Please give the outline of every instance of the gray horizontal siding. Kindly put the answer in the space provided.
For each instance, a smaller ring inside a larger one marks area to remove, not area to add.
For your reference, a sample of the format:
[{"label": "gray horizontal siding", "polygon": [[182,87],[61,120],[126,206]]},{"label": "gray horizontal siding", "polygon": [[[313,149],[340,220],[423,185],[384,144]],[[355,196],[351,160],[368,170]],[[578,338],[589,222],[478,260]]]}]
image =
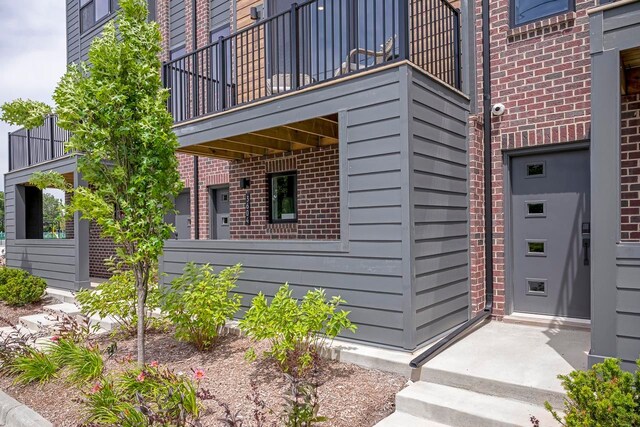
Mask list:
[{"label": "gray horizontal siding", "polygon": [[170,0],[169,3],[170,7],[169,12],[169,33],[170,48],[172,49],[185,44],[185,4],[184,0]]},{"label": "gray horizontal siding", "polygon": [[354,339],[409,349],[468,319],[469,293],[466,123],[468,100],[421,74],[414,75],[410,66],[402,65],[346,81],[240,109],[175,128],[182,147],[339,112],[340,122],[341,242],[168,241],[162,264],[168,280],[179,274],[188,260],[212,263],[219,267],[242,262],[244,269],[238,291],[245,296],[243,306],[260,290],[271,296],[283,282],[291,283],[298,297],[314,287],[324,287],[330,295],[340,295],[349,301],[347,306],[360,329]]},{"label": "gray horizontal siding", "polygon": [[627,367],[631,368],[635,365],[635,361],[640,357],[640,245],[629,245],[619,246],[617,252],[616,312],[616,333],[617,357],[621,358]]},{"label": "gray horizontal siding", "polygon": [[19,241],[7,246],[7,266],[24,269],[37,276],[44,278],[49,286],[66,289],[73,289],[75,280],[75,243],[73,239],[67,240],[46,241],[38,240]]},{"label": "gray horizontal siding", "polygon": [[313,288],[322,287],[331,295],[339,295],[348,301],[346,308],[359,329],[356,335],[348,333],[344,337],[402,348],[413,347],[406,337],[404,310],[406,298],[403,283],[409,278],[405,274],[402,251],[402,236],[407,228],[402,221],[403,188],[401,173],[407,162],[401,156],[403,138],[401,110],[401,103],[398,68],[351,81],[221,115],[206,121],[176,129],[182,146],[199,142],[211,135],[222,137],[340,112],[341,201],[341,242],[296,242],[198,241],[167,241],[161,269],[168,274],[168,280],[180,274],[186,262],[212,263],[218,268],[242,262],[244,270],[237,291],[243,295],[243,309],[259,291],[271,297],[283,283],[289,282],[298,298]]},{"label": "gray horizontal siding", "polygon": [[410,164],[412,232],[412,260],[414,279],[414,299],[416,338],[418,344],[425,342],[468,319],[469,301],[469,254],[467,125],[468,103],[456,94],[414,70],[409,84],[410,144],[411,159]]},{"label": "gray horizontal siding", "polygon": [[67,63],[77,63],[80,59],[80,36],[79,13],[79,0],[66,0],[67,42]]},{"label": "gray horizontal siding", "polygon": [[64,289],[76,290],[80,282],[89,278],[78,278],[77,257],[77,243],[76,239],[56,240],[16,239],[16,222],[22,219],[16,217],[16,186],[27,183],[34,172],[54,170],[61,173],[73,173],[76,169],[76,156],[68,156],[28,168],[11,172],[5,175],[5,218],[6,240],[6,261],[8,266],[26,270],[35,275],[44,278],[49,286]]},{"label": "gray horizontal siding", "polygon": [[216,30],[224,26],[228,26],[230,21],[230,4],[231,4],[229,0],[210,0],[210,30]]}]

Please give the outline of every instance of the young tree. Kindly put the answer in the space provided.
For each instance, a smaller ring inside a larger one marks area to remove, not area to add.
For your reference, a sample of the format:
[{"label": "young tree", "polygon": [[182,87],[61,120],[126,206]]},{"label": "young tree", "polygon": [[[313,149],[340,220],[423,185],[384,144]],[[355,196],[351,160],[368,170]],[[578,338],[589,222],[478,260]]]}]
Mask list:
[{"label": "young tree", "polygon": [[57,198],[52,194],[44,193],[43,196],[43,227],[45,232],[58,233],[64,229],[65,221],[65,207],[62,201]]},{"label": "young tree", "polygon": [[97,222],[104,236],[112,238],[117,246],[117,256],[121,263],[134,272],[137,292],[137,324],[138,363],[144,363],[145,305],[149,283],[166,239],[170,238],[173,227],[165,223],[164,217],[173,207],[173,201],[181,188],[176,159],[177,138],[172,131],[172,118],[166,109],[167,91],[163,89],[159,73],[160,67],[161,37],[157,23],[147,21],[147,9],[145,0],[122,0],[116,22],[107,24],[101,37],[94,40],[90,48],[87,65],[71,66],[54,92],[55,110],[41,103],[19,100],[4,105],[2,120],[32,128],[43,123],[46,114],[55,113],[59,115],[59,125],[72,133],[66,149],[82,153],[78,159],[78,169],[90,186],[75,189],[70,208],[80,211],[83,217]]}]

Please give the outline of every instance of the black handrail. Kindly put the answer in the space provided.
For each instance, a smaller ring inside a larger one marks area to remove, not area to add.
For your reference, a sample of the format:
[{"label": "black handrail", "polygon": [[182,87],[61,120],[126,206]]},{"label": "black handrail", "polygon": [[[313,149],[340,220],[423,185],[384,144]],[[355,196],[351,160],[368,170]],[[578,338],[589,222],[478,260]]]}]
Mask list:
[{"label": "black handrail", "polygon": [[401,60],[408,60],[456,89],[461,87],[460,58],[460,12],[445,0],[309,0],[249,26],[163,64],[164,85],[171,91],[168,107],[177,123],[315,84]]}]

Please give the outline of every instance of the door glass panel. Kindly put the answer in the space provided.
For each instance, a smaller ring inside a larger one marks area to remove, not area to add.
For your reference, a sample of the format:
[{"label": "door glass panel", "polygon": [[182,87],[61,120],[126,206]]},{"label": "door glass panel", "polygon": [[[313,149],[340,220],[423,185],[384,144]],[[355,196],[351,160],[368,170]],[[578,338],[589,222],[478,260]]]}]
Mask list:
[{"label": "door glass panel", "polygon": [[527,294],[538,295],[546,295],[547,293],[546,284],[546,280],[538,279],[527,279]]},{"label": "door glass panel", "polygon": [[541,201],[540,202],[536,201],[532,201],[534,202],[527,202],[527,212],[526,216],[531,217],[536,217],[545,216],[545,203]]},{"label": "door glass panel", "polygon": [[527,251],[528,255],[545,255],[546,251],[545,250],[545,245],[546,247],[545,241],[527,241]]},{"label": "door glass panel", "polygon": [[539,163],[535,163],[527,164],[527,177],[543,177],[545,174],[545,166],[544,162],[537,162]]}]

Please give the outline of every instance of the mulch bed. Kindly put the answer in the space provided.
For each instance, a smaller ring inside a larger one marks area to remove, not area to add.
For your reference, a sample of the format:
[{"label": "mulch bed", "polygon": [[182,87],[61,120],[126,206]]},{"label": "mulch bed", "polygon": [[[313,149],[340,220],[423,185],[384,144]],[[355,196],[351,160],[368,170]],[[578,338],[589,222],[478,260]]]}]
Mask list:
[{"label": "mulch bed", "polygon": [[[193,368],[205,370],[205,378],[200,382],[201,388],[209,391],[220,401],[228,404],[233,412],[240,411],[246,420],[245,425],[252,425],[251,420],[253,405],[246,397],[251,394],[251,381],[256,382],[260,396],[274,413],[280,413],[289,385],[273,362],[263,359],[249,363],[243,358],[246,351],[253,343],[245,337],[230,335],[221,338],[215,348],[207,352],[199,352],[190,344],[177,342],[170,333],[156,333],[147,336],[147,360],[158,362],[190,376]],[[403,376],[327,360],[321,363],[319,378],[320,415],[328,417],[329,421],[319,425],[346,427],[372,426],[393,412],[396,393],[404,387],[406,380]],[[12,385],[11,378],[0,378],[0,388],[38,412],[57,426],[77,426],[82,424],[81,405],[77,403],[80,393],[61,378],[42,386],[21,387]],[[117,361],[136,354],[135,338],[117,340],[117,355],[107,362],[107,371],[122,370],[125,365]],[[221,407],[213,400],[204,400],[203,404],[205,408],[202,426],[225,426],[220,419],[224,413]],[[103,338],[99,341],[102,348],[112,343],[110,339]],[[255,347],[258,353],[266,347],[262,343]],[[269,420],[276,421],[276,415],[267,415]]]},{"label": "mulch bed", "polygon": [[40,313],[43,311],[42,307],[49,304],[57,303],[57,301],[46,296],[41,302],[19,307],[12,307],[0,301],[0,327],[3,327],[17,325],[20,317],[28,315]]}]

